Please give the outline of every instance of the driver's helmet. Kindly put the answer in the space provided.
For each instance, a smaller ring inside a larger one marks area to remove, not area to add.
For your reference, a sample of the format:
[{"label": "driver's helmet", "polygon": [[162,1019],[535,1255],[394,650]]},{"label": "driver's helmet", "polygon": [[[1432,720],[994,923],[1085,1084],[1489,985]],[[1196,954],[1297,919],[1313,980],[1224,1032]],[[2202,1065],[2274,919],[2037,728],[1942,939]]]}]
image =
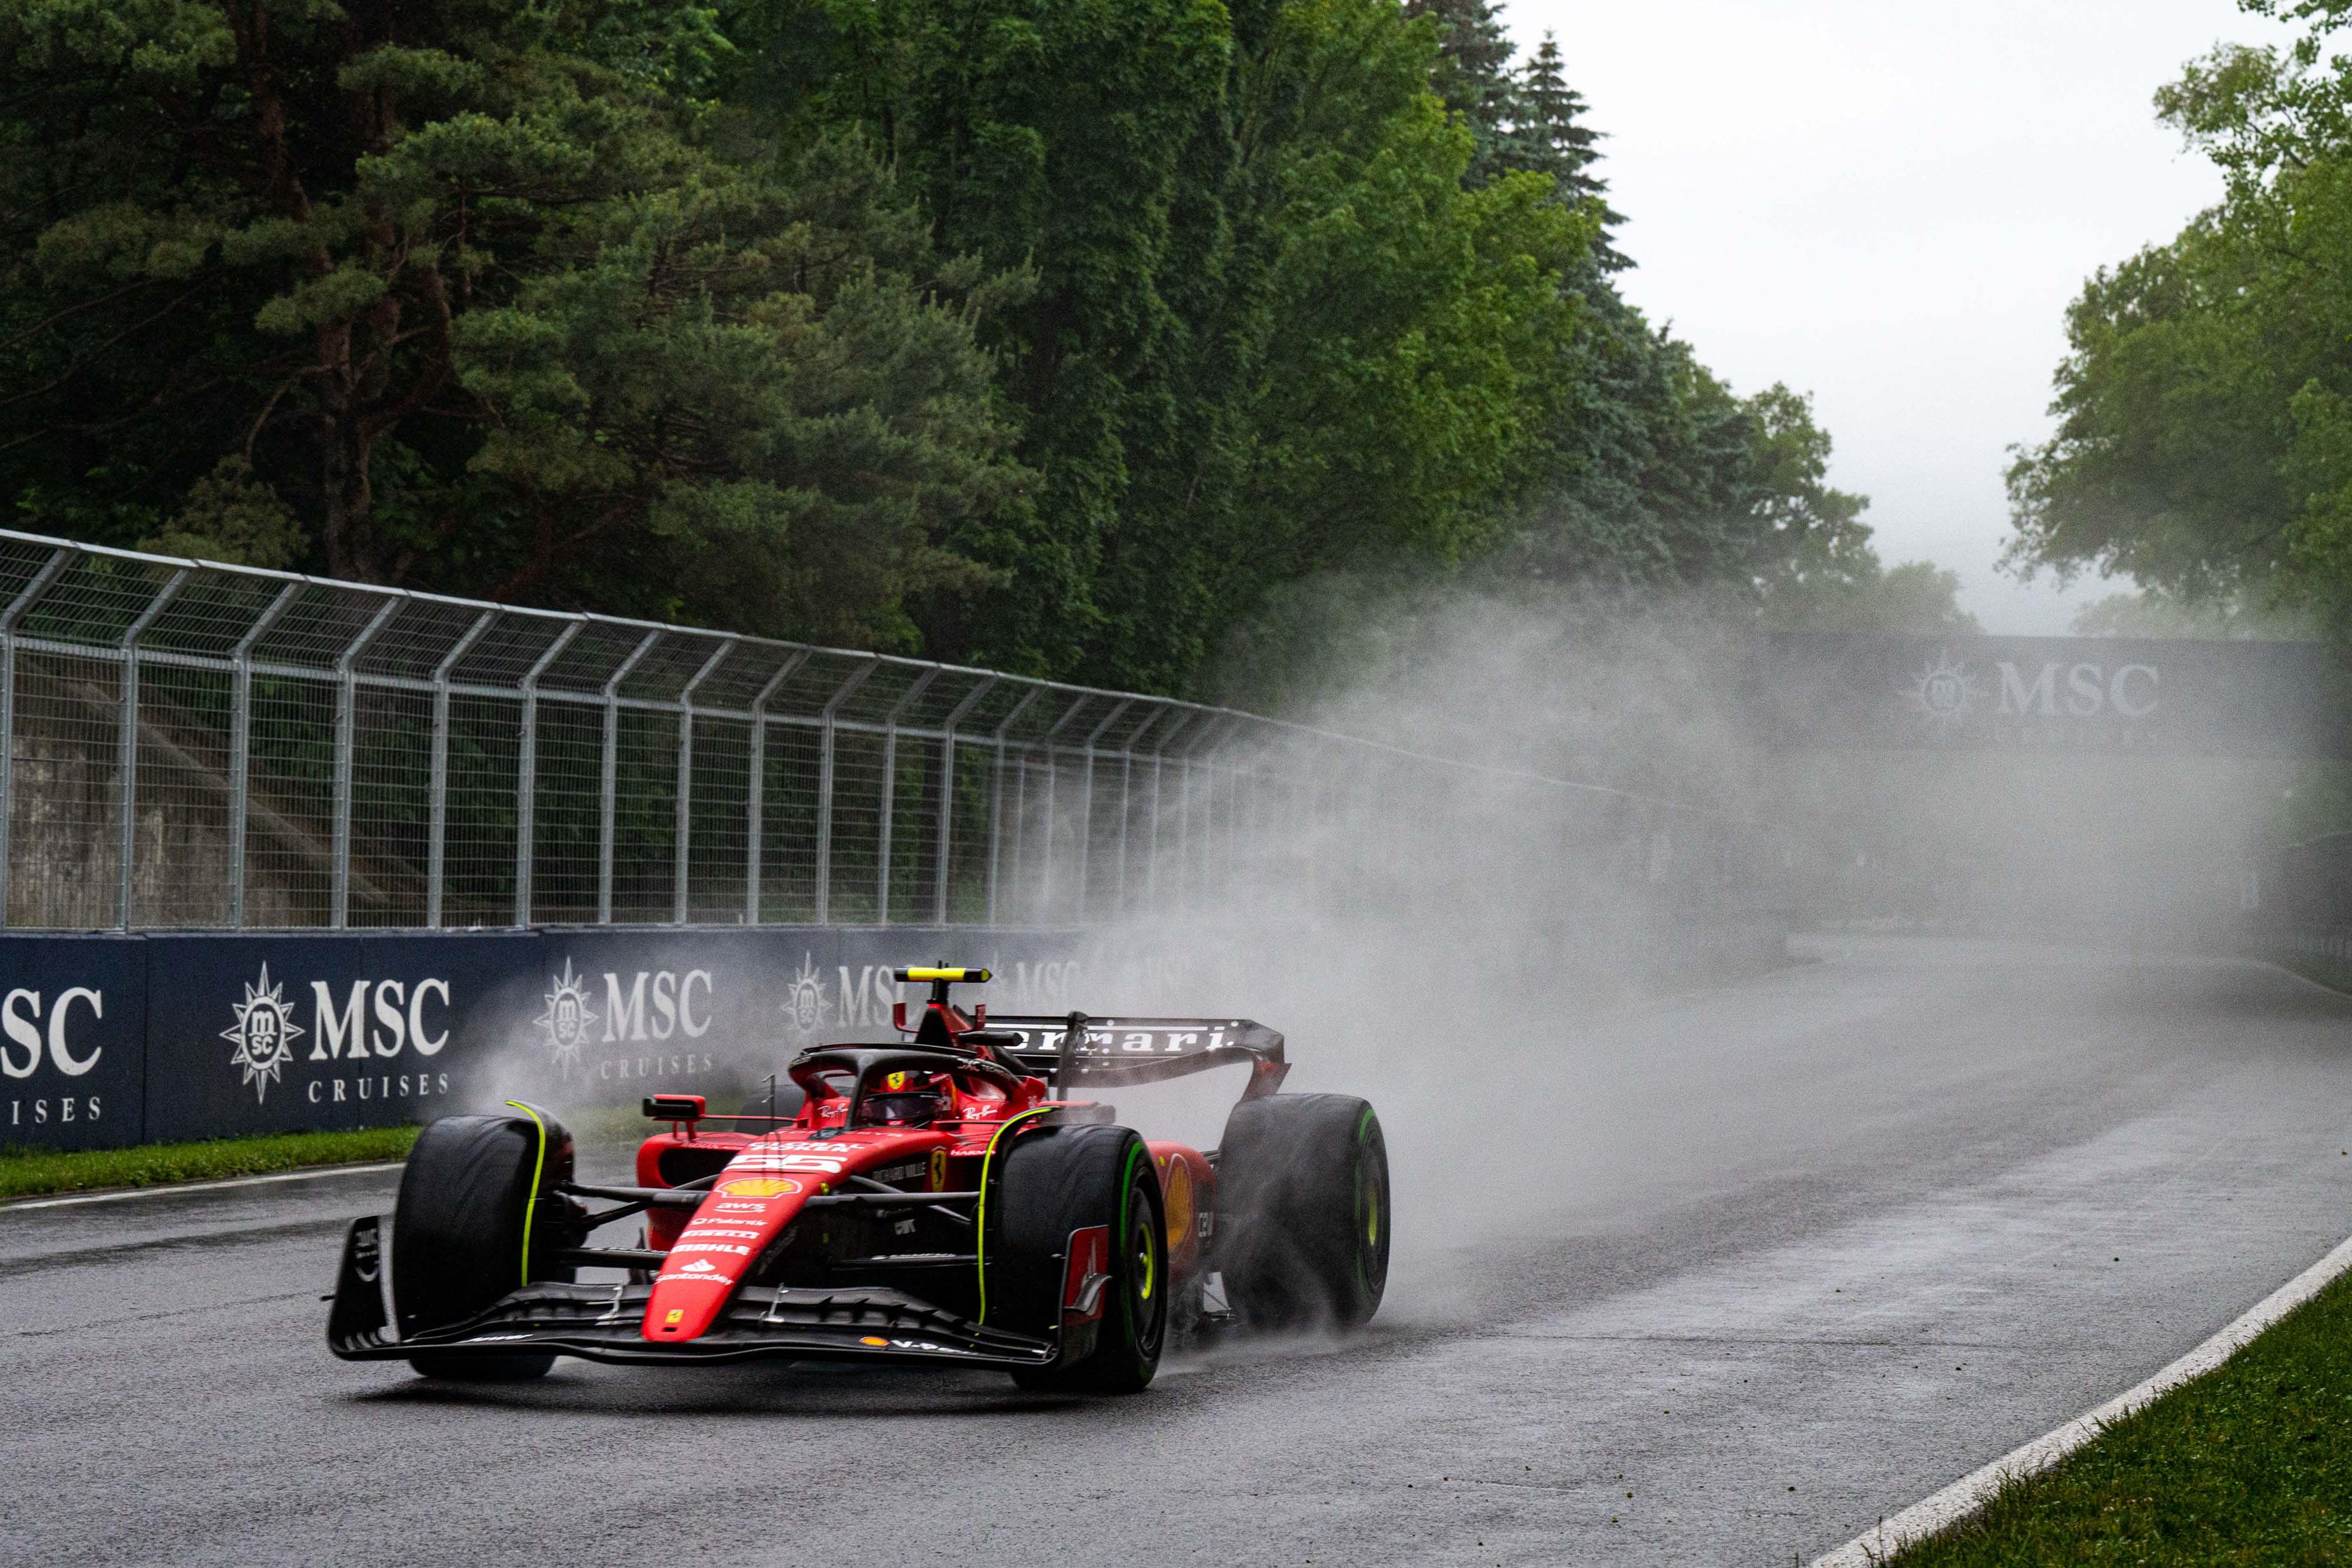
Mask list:
[{"label": "driver's helmet", "polygon": [[948,1075],[910,1071],[892,1071],[865,1095],[861,1109],[862,1119],[870,1125],[922,1127],[950,1112],[953,1103]]}]

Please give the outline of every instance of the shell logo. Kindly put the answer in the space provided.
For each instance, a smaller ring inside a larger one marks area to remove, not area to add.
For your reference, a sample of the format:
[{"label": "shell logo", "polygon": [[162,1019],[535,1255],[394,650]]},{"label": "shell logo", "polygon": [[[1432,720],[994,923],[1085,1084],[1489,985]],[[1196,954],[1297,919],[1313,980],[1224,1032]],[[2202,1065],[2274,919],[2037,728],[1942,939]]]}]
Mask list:
[{"label": "shell logo", "polygon": [[741,1198],[767,1198],[796,1194],[803,1190],[800,1182],[781,1178],[740,1178],[721,1185],[717,1189],[721,1195]]},{"label": "shell logo", "polygon": [[1179,1246],[1192,1228],[1194,1217],[1193,1182],[1187,1163],[1181,1158],[1170,1158],[1164,1162],[1164,1206],[1169,1244],[1171,1251]]},{"label": "shell logo", "polygon": [[871,1347],[887,1347],[889,1342],[884,1338],[874,1336],[863,1336],[860,1341],[862,1344]]}]

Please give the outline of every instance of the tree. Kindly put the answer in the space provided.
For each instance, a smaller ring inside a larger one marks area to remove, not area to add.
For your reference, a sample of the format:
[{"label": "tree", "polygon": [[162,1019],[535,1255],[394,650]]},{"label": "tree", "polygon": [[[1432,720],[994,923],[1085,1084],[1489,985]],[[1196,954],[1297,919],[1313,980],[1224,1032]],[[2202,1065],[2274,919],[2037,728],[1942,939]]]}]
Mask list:
[{"label": "tree", "polygon": [[2223,171],[2226,198],[2173,238],[2091,278],[2068,314],[2069,355],[2056,372],[2058,431],[2049,443],[2018,454],[2008,474],[2015,531],[2005,559],[2015,571],[2117,572],[2179,607],[2225,606],[2236,616],[2305,606],[2339,625],[2352,622],[2352,62],[2321,57],[2326,37],[2346,22],[2347,7],[2328,0],[2248,8],[2311,21],[2312,28],[2289,52],[2227,47],[2196,62],[2157,97],[2160,115]]},{"label": "tree", "polygon": [[1566,80],[1564,64],[1555,37],[1549,31],[1520,72],[1513,120],[1502,156],[1511,169],[1549,174],[1554,183],[1555,199],[1568,204],[1591,204],[1602,229],[1591,254],[1595,270],[1612,273],[1633,264],[1614,248],[1610,231],[1626,220],[1606,205],[1607,183],[1595,172],[1601,134],[1586,125],[1587,102]]},{"label": "tree", "polygon": [[34,528],[357,577],[881,646],[1147,691],[1205,690],[1233,629],[1280,615],[1293,585],[1349,573],[1512,571],[1535,580],[1737,584],[1746,608],[1832,526],[1771,476],[1778,406],[1739,398],[1615,293],[1597,136],[1549,37],[1522,68],[1489,0],[0,0],[0,490]]},{"label": "tree", "polygon": [[1186,690],[1223,636],[1276,583],[1382,551],[1442,563],[1477,549],[1536,472],[1528,459],[1546,370],[1573,313],[1557,281],[1581,260],[1590,225],[1546,201],[1549,181],[1467,179],[1477,133],[1446,115],[1430,89],[1444,60],[1436,26],[1380,0],[1260,0],[1225,9],[1184,0],[1108,0],[1080,6],[1007,0],[950,8],[939,0],[764,0],[730,26],[751,62],[730,97],[756,104],[788,141],[852,111],[921,188],[939,246],[1034,271],[1035,293],[991,330],[1005,394],[1025,415],[1018,458],[1042,476],[1023,507],[968,517],[952,544],[1004,574],[1001,590],[916,606],[928,645],[998,666],[1153,690]]},{"label": "tree", "polygon": [[1404,0],[1404,15],[1433,23],[1439,54],[1428,78],[1430,86],[1449,110],[1460,116],[1472,139],[1472,156],[1465,173],[1477,183],[1520,166],[1510,162],[1511,126],[1519,114],[1518,85],[1510,68],[1515,48],[1491,0]]},{"label": "tree", "polygon": [[[887,258],[879,219],[839,225],[779,182],[859,183],[868,209],[895,201],[880,171],[845,153],[821,168],[717,154],[707,139],[712,110],[691,95],[723,49],[704,12],[614,0],[555,9],[511,0],[278,5],[236,0],[0,0],[0,338],[14,373],[0,401],[0,483],[35,527],[318,566],[346,579],[443,585],[695,617],[724,608],[757,629],[825,628],[906,641],[888,583],[969,581],[909,538],[1004,492],[1001,423],[969,309],[989,304],[909,252],[904,223]],[[878,372],[786,397],[779,388],[854,337]],[[795,419],[858,420],[889,432],[856,458],[795,432]],[[794,603],[746,609],[744,581],[802,581]],[[739,569],[688,582],[677,573],[715,549]],[[826,528],[872,534],[853,549],[819,542]],[[719,363],[744,372],[721,392]]]},{"label": "tree", "polygon": [[945,290],[982,311],[1026,289],[1022,278],[984,279],[976,265],[936,267],[919,218],[894,201],[888,182],[856,139],[817,142],[778,180],[714,170],[658,193],[602,204],[562,234],[565,263],[523,283],[510,304],[474,310],[459,322],[463,384],[494,416],[473,469],[506,481],[530,521],[527,544],[493,596],[510,599],[598,562],[612,579],[660,563],[653,580],[719,624],[856,643],[914,646],[901,606],[908,592],[969,591],[997,580],[985,568],[935,543],[968,515],[1005,507],[1034,476],[1000,459],[1014,436],[990,389],[994,368]]}]

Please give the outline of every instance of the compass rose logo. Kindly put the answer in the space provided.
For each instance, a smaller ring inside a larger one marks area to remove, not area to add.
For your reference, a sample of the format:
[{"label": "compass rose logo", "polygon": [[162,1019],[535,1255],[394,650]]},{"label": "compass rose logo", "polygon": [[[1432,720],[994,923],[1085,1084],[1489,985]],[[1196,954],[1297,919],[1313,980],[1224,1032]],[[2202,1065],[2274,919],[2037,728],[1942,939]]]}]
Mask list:
[{"label": "compass rose logo", "polygon": [[246,985],[244,1001],[231,1004],[236,1020],[221,1037],[236,1044],[230,1063],[243,1071],[243,1083],[256,1087],[257,1103],[266,1103],[266,1091],[271,1082],[281,1082],[282,1068],[292,1059],[291,1040],[304,1032],[292,1019],[292,1008],[282,994],[282,986],[272,986],[265,962],[257,983]]},{"label": "compass rose logo", "polygon": [[551,976],[551,990],[545,994],[546,1010],[535,1022],[547,1035],[553,1062],[564,1076],[577,1061],[597,1017],[587,1005],[587,977],[575,975],[568,956],[561,976]]},{"label": "compass rose logo", "polygon": [[827,1004],[824,988],[813,962],[813,955],[805,953],[800,974],[789,984],[782,1007],[792,1027],[801,1034],[811,1034],[824,1023]]},{"label": "compass rose logo", "polygon": [[1925,728],[1938,739],[1946,738],[1965,723],[1984,694],[1963,664],[1952,659],[1947,652],[1939,650],[1936,660],[1921,671],[1907,694],[1908,706]]}]

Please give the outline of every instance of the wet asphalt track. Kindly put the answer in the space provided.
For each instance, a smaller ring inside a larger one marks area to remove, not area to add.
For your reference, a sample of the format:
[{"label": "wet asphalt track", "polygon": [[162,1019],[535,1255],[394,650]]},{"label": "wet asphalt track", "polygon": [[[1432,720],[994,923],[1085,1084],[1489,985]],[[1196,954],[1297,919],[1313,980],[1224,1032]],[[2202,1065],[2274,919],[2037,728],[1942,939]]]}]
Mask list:
[{"label": "wet asphalt track", "polygon": [[[389,1176],[341,1176],[185,1197],[0,1213],[0,1563],[1730,1563],[1802,1561],[2170,1361],[2352,1230],[2352,1000],[2250,963],[2074,954],[1959,941],[1826,939],[1806,946],[1818,961],[1738,987],[1617,1010],[1579,1031],[1585,1049],[1418,1055],[1377,1089],[1399,1166],[1399,1277],[1375,1330],[1343,1343],[1240,1345],[1171,1365],[1145,1396],[1081,1405],[1024,1396],[996,1375],[771,1368],[662,1374],[563,1363],[545,1384],[489,1393],[425,1384],[396,1366],[337,1364],[321,1343],[322,1305],[344,1217],[389,1205]],[[1369,1088],[1307,1064],[1293,1086]]]}]

